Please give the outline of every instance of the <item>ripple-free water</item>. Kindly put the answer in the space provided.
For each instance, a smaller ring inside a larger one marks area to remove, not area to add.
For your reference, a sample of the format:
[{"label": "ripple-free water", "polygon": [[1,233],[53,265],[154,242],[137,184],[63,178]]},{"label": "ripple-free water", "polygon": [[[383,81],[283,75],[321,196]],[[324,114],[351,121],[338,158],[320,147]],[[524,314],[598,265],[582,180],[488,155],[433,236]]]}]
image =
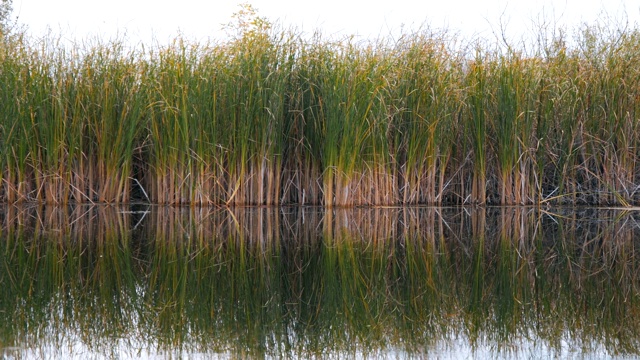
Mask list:
[{"label": "ripple-free water", "polygon": [[640,353],[640,228],[636,212],[611,209],[451,208],[341,209],[303,208],[200,208],[79,206],[62,208],[10,207],[0,208],[0,347],[4,358],[27,359],[54,358],[299,358],[580,358],[637,357]]}]

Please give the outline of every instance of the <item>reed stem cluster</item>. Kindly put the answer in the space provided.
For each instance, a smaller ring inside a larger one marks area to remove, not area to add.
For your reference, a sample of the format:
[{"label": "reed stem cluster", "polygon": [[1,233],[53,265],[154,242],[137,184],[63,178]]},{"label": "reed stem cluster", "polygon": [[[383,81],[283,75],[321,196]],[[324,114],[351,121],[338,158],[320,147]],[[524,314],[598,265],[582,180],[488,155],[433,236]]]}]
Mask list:
[{"label": "reed stem cluster", "polygon": [[329,40],[320,35],[307,38],[291,32],[262,28],[224,42],[196,44],[177,38],[170,46],[134,50],[117,41],[67,47],[50,40],[35,41],[19,33],[0,37],[0,202],[83,203],[126,203],[136,200],[167,204],[236,205],[320,204],[329,206],[444,204],[572,204],[627,205],[640,203],[639,129],[640,119],[640,32],[634,28],[612,33],[603,27],[584,26],[571,45],[560,35],[527,50],[478,42],[463,47],[447,34],[424,32],[408,34],[395,41],[359,42],[353,39]]}]

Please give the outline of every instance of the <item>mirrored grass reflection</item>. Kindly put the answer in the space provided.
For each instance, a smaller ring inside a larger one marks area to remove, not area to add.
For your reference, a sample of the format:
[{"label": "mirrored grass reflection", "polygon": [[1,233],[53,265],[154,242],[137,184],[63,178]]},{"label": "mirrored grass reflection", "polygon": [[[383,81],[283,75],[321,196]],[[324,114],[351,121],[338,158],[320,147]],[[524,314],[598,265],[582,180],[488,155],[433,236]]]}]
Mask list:
[{"label": "mirrored grass reflection", "polygon": [[328,210],[310,207],[259,208],[91,207],[9,207],[0,208],[0,346],[4,356],[16,358],[87,357],[303,357],[406,357],[478,355],[513,357],[584,355],[597,357],[640,355],[640,230],[637,213],[612,209],[571,209],[547,210],[519,207],[481,208],[380,208]]}]

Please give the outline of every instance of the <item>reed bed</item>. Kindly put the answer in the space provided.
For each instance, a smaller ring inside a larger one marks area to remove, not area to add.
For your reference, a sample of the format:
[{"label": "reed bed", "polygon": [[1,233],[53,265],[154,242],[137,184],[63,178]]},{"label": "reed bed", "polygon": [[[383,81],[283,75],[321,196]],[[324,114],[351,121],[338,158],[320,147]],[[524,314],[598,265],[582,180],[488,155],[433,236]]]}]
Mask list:
[{"label": "reed bed", "polygon": [[167,46],[131,48],[118,41],[63,45],[50,38],[35,40],[17,32],[0,37],[0,201],[7,203],[125,203],[139,201],[165,204],[212,205],[270,205],[291,204],[335,206],[422,204],[578,204],[627,206],[640,204],[640,169],[638,161],[640,78],[640,31],[596,24],[576,30],[571,41],[559,34],[545,42],[504,47],[485,41],[464,43],[445,32],[424,31],[406,34],[395,40],[358,41],[353,38],[330,39],[318,34],[311,37],[266,26],[242,29],[232,40],[197,44],[179,38]]},{"label": "reed bed", "polygon": [[170,207],[130,212],[118,207],[84,207],[70,208],[6,207],[0,214],[0,279],[6,296],[0,297],[0,330],[4,347],[47,353],[48,349],[85,349],[83,353],[110,355],[113,351],[149,354],[158,352],[287,357],[348,356],[386,354],[398,351],[409,356],[440,355],[457,346],[513,358],[525,351],[562,357],[573,352],[637,356],[640,337],[637,314],[640,309],[638,218],[634,213],[608,210],[559,213],[514,207],[466,209],[426,208],[331,210],[316,208],[241,208],[231,209]]}]

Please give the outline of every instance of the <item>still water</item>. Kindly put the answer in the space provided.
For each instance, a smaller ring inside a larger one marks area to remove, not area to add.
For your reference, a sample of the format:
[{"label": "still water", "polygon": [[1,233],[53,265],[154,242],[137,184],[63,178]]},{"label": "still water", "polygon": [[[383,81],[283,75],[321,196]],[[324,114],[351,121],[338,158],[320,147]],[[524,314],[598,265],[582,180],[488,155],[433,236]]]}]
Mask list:
[{"label": "still water", "polygon": [[460,208],[375,208],[371,209],[271,208],[200,209],[155,207],[128,208],[96,206],[60,208],[0,207],[0,352],[7,359],[71,358],[451,358],[550,358],[631,358],[640,356],[640,213],[610,209]]}]

